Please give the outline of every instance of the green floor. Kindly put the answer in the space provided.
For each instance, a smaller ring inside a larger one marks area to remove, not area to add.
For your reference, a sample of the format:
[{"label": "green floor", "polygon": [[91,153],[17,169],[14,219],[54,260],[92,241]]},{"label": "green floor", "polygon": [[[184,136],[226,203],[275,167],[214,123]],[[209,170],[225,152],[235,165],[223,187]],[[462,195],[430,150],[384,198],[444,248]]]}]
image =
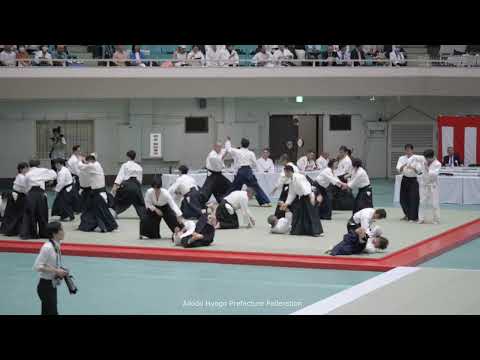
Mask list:
[{"label": "green floor", "polygon": [[474,240],[441,255],[420,265],[422,267],[448,268],[455,269],[475,269],[480,270],[480,237]]}]

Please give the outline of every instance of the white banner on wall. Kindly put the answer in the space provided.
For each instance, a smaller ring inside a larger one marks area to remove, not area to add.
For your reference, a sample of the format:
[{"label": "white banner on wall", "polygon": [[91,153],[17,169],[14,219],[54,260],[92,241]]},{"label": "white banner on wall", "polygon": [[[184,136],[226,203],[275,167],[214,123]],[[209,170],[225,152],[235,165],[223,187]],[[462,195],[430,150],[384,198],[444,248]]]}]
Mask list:
[{"label": "white banner on wall", "polygon": [[442,139],[442,157],[447,155],[447,151],[448,147],[453,147],[454,145],[454,128],[452,127],[443,126],[441,130],[443,132],[441,133]]},{"label": "white banner on wall", "polygon": [[476,156],[477,142],[477,127],[465,127],[464,141],[464,163],[466,167],[470,164],[476,164],[477,162]]},{"label": "white banner on wall", "polygon": [[161,147],[161,133],[151,133],[150,136],[150,157],[159,158],[162,156]]}]

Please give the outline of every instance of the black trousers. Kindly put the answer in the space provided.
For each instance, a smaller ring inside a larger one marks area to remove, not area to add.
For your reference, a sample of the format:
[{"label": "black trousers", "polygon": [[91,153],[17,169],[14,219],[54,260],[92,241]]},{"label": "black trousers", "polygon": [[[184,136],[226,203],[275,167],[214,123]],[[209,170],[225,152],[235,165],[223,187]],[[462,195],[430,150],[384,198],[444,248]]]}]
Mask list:
[{"label": "black trousers", "polygon": [[52,284],[52,280],[40,279],[37,288],[37,293],[41,301],[41,315],[58,315],[57,304],[57,290]]},{"label": "black trousers", "polygon": [[228,194],[234,191],[242,190],[243,185],[247,185],[248,187],[252,187],[256,193],[255,197],[260,205],[270,203],[270,200],[258,183],[257,179],[253,173],[250,166],[241,166],[238,170],[233,182],[229,190],[228,189]]},{"label": "black trousers", "polygon": [[48,235],[46,231],[46,227],[49,219],[48,214],[48,207],[47,198],[45,195],[45,191],[39,187],[32,187],[26,197],[26,202],[22,224],[20,234],[21,239],[27,239],[48,238]]},{"label": "black trousers", "polygon": [[231,214],[230,214],[227,209],[225,205],[229,203],[224,199],[218,206],[216,209],[216,215],[215,213],[216,218],[220,225],[221,230],[222,229],[238,229],[239,227],[239,223],[238,216],[235,211]]},{"label": "black trousers", "polygon": [[418,220],[419,202],[420,201],[419,194],[419,185],[416,177],[410,178],[403,175],[402,179],[400,191],[400,203],[403,211],[406,217],[410,220],[416,221]]},{"label": "black trousers", "polygon": [[113,207],[117,215],[127,210],[130,206],[134,206],[137,214],[140,219],[145,215],[146,211],[145,204],[140,182],[134,177],[123,182],[118,189],[114,198]]},{"label": "black trousers", "polygon": [[185,219],[199,219],[202,214],[202,210],[205,209],[205,203],[203,195],[194,187],[186,194],[182,200],[180,208]]},{"label": "black trousers", "polygon": [[[288,196],[289,186],[289,184],[284,184],[278,201],[285,202]],[[274,216],[275,215],[278,219],[285,217],[285,211],[284,211],[280,209],[280,205],[277,204],[277,205]]]},{"label": "black trousers", "polygon": [[148,237],[150,239],[161,239],[160,230],[160,224],[163,219],[173,234],[176,227],[182,227],[178,222],[177,217],[175,213],[168,204],[165,205],[160,207],[155,205],[156,208],[161,210],[164,216],[160,216],[156,213],[150,209],[146,209],[146,213],[144,217],[140,221],[140,235]]},{"label": "black trousers", "polygon": [[321,203],[318,207],[318,211],[319,213],[320,219],[331,220],[332,216],[332,188],[330,184],[328,188],[326,188],[322,187],[322,186],[317,183],[315,184],[317,191],[316,195],[320,194],[321,196],[322,194],[323,199]]},{"label": "black trousers", "polygon": [[213,194],[217,202],[220,203],[226,195],[231,185],[230,180],[225,177],[221,172],[213,172],[209,175],[208,175],[200,191],[205,202],[208,202],[212,194]]},{"label": "black trousers", "polygon": [[357,212],[363,209],[368,208],[373,208],[373,194],[372,187],[369,185],[365,187],[360,189],[359,189],[353,205],[353,215]]}]

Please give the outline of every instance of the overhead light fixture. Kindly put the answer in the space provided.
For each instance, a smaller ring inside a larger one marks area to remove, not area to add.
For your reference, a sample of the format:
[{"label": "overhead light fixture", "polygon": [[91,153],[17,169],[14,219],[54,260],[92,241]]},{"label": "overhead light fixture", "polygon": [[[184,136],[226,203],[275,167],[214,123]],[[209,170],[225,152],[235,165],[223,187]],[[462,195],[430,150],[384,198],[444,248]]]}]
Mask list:
[{"label": "overhead light fixture", "polygon": [[303,96],[297,96],[296,98],[296,102],[299,103],[303,103]]},{"label": "overhead light fixture", "polygon": [[372,96],[369,100],[373,102],[374,100],[375,102],[375,96]]}]

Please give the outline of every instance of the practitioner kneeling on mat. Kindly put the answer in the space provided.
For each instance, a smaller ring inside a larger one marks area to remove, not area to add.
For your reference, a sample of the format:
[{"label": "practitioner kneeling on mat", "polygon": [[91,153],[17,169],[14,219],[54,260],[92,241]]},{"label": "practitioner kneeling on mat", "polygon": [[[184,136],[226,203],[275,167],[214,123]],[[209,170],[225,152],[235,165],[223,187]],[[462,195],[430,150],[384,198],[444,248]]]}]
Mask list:
[{"label": "practitioner kneeling on mat", "polygon": [[347,231],[353,231],[361,227],[367,231],[371,228],[373,223],[377,220],[385,219],[387,215],[385,210],[383,209],[365,208],[355,213],[349,220],[347,224]]},{"label": "practitioner kneeling on mat", "polygon": [[380,228],[376,227],[370,236],[365,229],[360,227],[353,231],[350,231],[344,235],[342,241],[332,248],[325,252],[333,256],[342,255],[350,255],[361,254],[362,252],[371,254],[378,252],[387,248],[389,243],[385,237],[381,236],[382,232]]},{"label": "practitioner kneeling on mat", "polygon": [[175,229],[174,240],[176,246],[182,246],[185,248],[208,246],[213,242],[214,238],[216,221],[213,215],[202,214],[195,225],[194,221],[188,220],[184,221],[183,228],[178,227]]},{"label": "practitioner kneeling on mat", "polygon": [[239,225],[238,216],[236,212],[240,210],[245,218],[245,222],[249,228],[255,225],[255,220],[248,208],[248,201],[252,199],[255,195],[255,190],[249,187],[244,191],[242,190],[234,191],[224,198],[216,208],[215,213],[216,222],[217,222],[215,229],[238,229]]}]

